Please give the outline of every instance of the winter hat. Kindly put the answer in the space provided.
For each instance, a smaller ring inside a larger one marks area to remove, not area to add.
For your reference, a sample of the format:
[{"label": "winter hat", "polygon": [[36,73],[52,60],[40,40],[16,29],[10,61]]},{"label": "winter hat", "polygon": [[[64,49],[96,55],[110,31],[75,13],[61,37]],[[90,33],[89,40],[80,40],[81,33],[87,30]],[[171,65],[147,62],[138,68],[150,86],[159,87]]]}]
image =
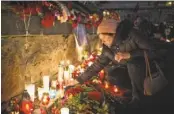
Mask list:
[{"label": "winter hat", "polygon": [[116,33],[116,29],[118,25],[118,22],[114,19],[103,19],[99,26],[98,25],[97,34],[104,33]]}]

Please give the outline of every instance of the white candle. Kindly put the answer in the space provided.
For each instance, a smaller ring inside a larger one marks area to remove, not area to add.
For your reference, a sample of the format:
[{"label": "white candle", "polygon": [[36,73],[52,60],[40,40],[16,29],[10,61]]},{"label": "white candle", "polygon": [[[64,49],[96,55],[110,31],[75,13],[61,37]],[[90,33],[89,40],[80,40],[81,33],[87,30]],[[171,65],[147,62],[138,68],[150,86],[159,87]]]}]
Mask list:
[{"label": "white candle", "polygon": [[63,80],[63,74],[64,76],[63,72],[64,74],[64,69],[62,65],[59,65],[58,68],[58,79],[57,77],[58,81],[58,82],[62,82]]},{"label": "white candle", "polygon": [[75,68],[75,66],[73,65],[69,65],[69,68],[70,78],[72,78],[72,73],[74,72]]},{"label": "white candle", "polygon": [[70,85],[73,85],[74,81],[74,79],[72,78],[70,78]]},{"label": "white candle", "polygon": [[41,100],[44,92],[44,88],[38,88],[38,99]]},{"label": "white candle", "polygon": [[49,90],[49,76],[43,76],[43,85],[45,92],[48,92]]},{"label": "white candle", "polygon": [[32,101],[34,101],[35,95],[35,85],[33,84],[25,84],[25,91],[26,89],[29,94]]},{"label": "white candle", "polygon": [[64,71],[64,79],[67,80],[69,79],[69,72],[68,71]]},{"label": "white candle", "polygon": [[61,109],[61,114],[69,114],[69,108],[64,108],[66,107],[62,108]]}]

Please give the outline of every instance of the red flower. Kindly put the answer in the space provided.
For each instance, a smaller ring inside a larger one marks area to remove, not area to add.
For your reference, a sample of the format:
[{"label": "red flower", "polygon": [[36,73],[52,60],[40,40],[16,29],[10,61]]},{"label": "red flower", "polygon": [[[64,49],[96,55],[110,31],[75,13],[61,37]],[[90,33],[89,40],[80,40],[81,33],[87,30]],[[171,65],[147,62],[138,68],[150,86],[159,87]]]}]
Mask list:
[{"label": "red flower", "polygon": [[100,80],[103,80],[105,76],[104,70],[102,70],[99,72],[99,76]]},{"label": "red flower", "polygon": [[23,10],[24,14],[29,15],[31,11],[31,8],[26,8]]},{"label": "red flower", "polygon": [[85,85],[87,85],[91,84],[91,81],[88,81],[84,82]]},{"label": "red flower", "polygon": [[44,18],[43,18],[41,22],[42,24],[45,28],[49,28],[53,26],[54,20],[55,19],[53,15],[48,13],[47,12]]},{"label": "red flower", "polygon": [[39,7],[36,7],[36,12],[39,13],[42,11],[41,7],[37,6]]},{"label": "red flower", "polygon": [[72,13],[70,17],[71,17],[72,20],[74,17],[74,15]]},{"label": "red flower", "polygon": [[78,87],[68,89],[65,94],[69,96],[69,95],[73,94],[71,95],[75,95],[83,91],[83,87],[82,89],[80,86],[76,86]]},{"label": "red flower", "polygon": [[102,96],[100,92],[96,91],[91,91],[93,92],[88,92],[88,97],[93,100],[100,101],[101,101],[101,96]]}]

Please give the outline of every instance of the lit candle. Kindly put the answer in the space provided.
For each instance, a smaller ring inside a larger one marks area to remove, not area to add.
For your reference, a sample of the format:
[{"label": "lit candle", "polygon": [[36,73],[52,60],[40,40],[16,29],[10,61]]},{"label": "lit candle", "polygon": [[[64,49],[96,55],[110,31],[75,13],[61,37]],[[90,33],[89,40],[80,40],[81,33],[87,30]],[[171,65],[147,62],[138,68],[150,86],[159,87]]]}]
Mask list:
[{"label": "lit candle", "polygon": [[101,80],[103,80],[105,75],[104,70],[102,70],[99,72],[99,76]]},{"label": "lit candle", "polygon": [[106,89],[110,87],[109,86],[108,82],[105,82],[105,87]]},{"label": "lit candle", "polygon": [[48,92],[49,90],[49,76],[43,76],[43,85],[45,92]]},{"label": "lit candle", "polygon": [[29,104],[26,104],[25,106],[26,110],[29,110],[30,106],[29,108]]},{"label": "lit candle", "polygon": [[115,85],[114,87],[114,92],[117,93],[118,91],[118,89]]},{"label": "lit candle", "polygon": [[25,91],[26,89],[29,94],[32,101],[34,101],[35,95],[35,85],[33,84],[26,84],[25,87]]},{"label": "lit candle", "polygon": [[61,109],[61,114],[69,114],[69,108],[64,108],[66,107],[62,108]]},{"label": "lit candle", "polygon": [[72,78],[72,73],[74,72],[75,68],[75,66],[73,65],[69,65],[69,68],[70,78]]},{"label": "lit candle", "polygon": [[42,104],[44,105],[48,105],[50,100],[49,95],[48,93],[43,93],[42,100]]},{"label": "lit candle", "polygon": [[44,92],[44,88],[38,88],[38,99],[41,100]]},{"label": "lit candle", "polygon": [[106,11],[103,11],[103,15],[105,16],[106,15]]}]

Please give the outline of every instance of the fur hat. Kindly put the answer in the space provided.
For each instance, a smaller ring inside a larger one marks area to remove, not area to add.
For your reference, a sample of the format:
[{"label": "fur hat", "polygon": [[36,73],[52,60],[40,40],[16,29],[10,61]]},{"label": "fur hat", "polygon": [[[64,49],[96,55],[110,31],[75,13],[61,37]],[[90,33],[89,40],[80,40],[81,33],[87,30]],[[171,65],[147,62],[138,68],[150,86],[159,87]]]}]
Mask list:
[{"label": "fur hat", "polygon": [[97,34],[104,33],[116,33],[117,25],[118,27],[118,22],[114,19],[103,19],[101,23],[99,25],[97,30]]}]

